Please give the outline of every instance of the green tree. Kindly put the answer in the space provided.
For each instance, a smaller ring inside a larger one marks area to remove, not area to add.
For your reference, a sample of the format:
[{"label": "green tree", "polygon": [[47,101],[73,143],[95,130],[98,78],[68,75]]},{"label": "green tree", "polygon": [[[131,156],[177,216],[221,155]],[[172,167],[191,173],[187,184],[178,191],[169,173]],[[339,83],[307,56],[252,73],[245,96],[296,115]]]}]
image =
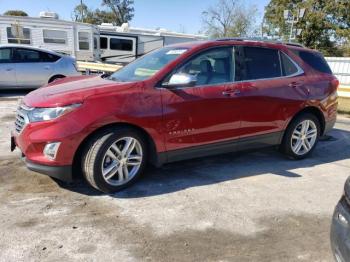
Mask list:
[{"label": "green tree", "polygon": [[133,17],[134,15],[134,6],[133,8],[134,1],[132,0],[102,0],[102,5],[107,6],[112,12],[115,16],[116,21],[114,22],[118,25],[129,22]]},{"label": "green tree", "polygon": [[247,7],[238,0],[218,0],[218,3],[214,6],[210,7],[202,13],[202,17],[203,31],[208,35],[213,38],[228,37],[244,37],[252,35],[257,33],[257,27],[255,21],[256,21],[257,9],[255,6],[251,6]]},{"label": "green tree", "polygon": [[29,15],[25,12],[21,10],[10,10],[6,11],[3,15],[10,16],[27,16]]},{"label": "green tree", "polygon": [[117,0],[111,1],[102,0],[102,5],[107,7],[107,10],[97,9],[93,10],[89,8],[84,4],[78,5],[74,8],[72,16],[73,16],[73,20],[88,23],[95,24],[108,23],[112,23],[116,25],[120,25],[131,20],[133,16],[134,9],[132,6],[134,1],[129,0],[125,0],[121,1]]},{"label": "green tree", "polygon": [[338,45],[343,45],[349,42],[350,32],[350,0],[271,0],[266,9],[265,16],[266,22],[265,31],[276,33],[280,39],[288,40],[290,29],[290,24],[287,24],[283,16],[283,11],[287,9],[291,10],[296,17],[296,13],[299,8],[306,8],[306,12],[304,18],[299,20],[299,22],[295,25],[297,29],[302,29],[302,33],[297,37],[297,41],[308,47],[320,50],[327,55],[340,55],[341,52]]}]

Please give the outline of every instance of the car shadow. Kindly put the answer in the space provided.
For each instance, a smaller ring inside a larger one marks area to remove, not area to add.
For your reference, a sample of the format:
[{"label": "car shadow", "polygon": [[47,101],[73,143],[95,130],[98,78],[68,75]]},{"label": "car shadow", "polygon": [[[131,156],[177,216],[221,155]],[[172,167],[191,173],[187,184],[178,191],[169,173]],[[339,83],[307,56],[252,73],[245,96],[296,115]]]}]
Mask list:
[{"label": "car shadow", "polygon": [[[350,132],[339,129],[334,129],[328,136],[321,139],[311,157],[306,159],[297,161],[289,159],[280,153],[274,148],[268,148],[256,151],[232,153],[195,159],[168,164],[160,168],[149,167],[139,181],[132,186],[120,192],[110,195],[116,198],[134,198],[147,197],[171,193],[187,189],[187,188],[205,186],[247,177],[263,175],[274,175],[283,176],[292,179],[297,179],[301,176],[292,170],[303,168],[308,168],[328,163],[344,160],[350,158]],[[83,194],[94,196],[104,195],[93,189],[83,181],[71,184],[58,183],[66,189]]]}]

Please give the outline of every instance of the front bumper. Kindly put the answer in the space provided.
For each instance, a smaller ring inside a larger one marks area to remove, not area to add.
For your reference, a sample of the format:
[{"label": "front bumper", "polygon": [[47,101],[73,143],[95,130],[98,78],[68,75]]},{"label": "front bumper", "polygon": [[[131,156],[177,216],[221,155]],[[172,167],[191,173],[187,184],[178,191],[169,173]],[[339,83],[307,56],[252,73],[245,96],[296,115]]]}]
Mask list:
[{"label": "front bumper", "polygon": [[[350,261],[350,208],[346,201],[344,196],[339,202],[335,209],[333,216],[331,228],[331,244],[332,250],[337,262],[345,262]],[[339,213],[348,221],[348,226],[339,220]]]},{"label": "front bumper", "polygon": [[24,161],[28,169],[33,171],[36,172],[47,175],[54,178],[67,182],[71,182],[73,181],[72,172],[72,166],[69,165],[65,166],[51,166],[39,164],[30,161],[25,158],[24,157]]}]

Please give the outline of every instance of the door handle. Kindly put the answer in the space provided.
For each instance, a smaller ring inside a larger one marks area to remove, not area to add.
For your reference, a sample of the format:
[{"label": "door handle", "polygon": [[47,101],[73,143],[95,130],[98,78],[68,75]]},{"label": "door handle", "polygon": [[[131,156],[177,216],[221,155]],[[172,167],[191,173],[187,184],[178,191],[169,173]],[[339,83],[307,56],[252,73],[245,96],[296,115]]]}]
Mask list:
[{"label": "door handle", "polygon": [[49,70],[50,68],[51,67],[48,66],[44,67],[45,70]]},{"label": "door handle", "polygon": [[293,82],[291,83],[287,86],[296,88],[298,87],[301,87],[303,83],[301,82]]},{"label": "door handle", "polygon": [[8,71],[8,72],[13,70],[13,68],[7,68],[6,71]]},{"label": "door handle", "polygon": [[227,96],[239,95],[241,93],[239,89],[234,89],[236,90],[230,90],[224,91],[223,90],[222,95]]}]

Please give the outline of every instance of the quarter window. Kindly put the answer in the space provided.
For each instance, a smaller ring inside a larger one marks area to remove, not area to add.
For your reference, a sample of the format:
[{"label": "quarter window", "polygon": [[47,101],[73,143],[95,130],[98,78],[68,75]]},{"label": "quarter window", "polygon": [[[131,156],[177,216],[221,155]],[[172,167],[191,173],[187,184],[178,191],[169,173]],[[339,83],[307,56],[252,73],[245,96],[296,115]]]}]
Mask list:
[{"label": "quarter window", "polygon": [[280,51],[282,65],[283,75],[286,76],[292,75],[298,72],[298,68],[296,66],[289,57],[285,54],[281,52]]},{"label": "quarter window", "polygon": [[315,70],[318,71],[322,73],[332,74],[332,72],[328,64],[324,58],[321,53],[315,52],[305,51],[293,50],[293,52],[299,56],[303,61]]},{"label": "quarter window", "polygon": [[44,29],[43,31],[43,35],[44,43],[62,44],[67,44],[67,33],[66,31],[52,30],[48,30]]},{"label": "quarter window", "polygon": [[242,73],[242,80],[253,80],[270,78],[279,77],[282,75],[280,61],[278,51],[274,49],[263,48],[257,47],[244,47],[244,69]]},{"label": "quarter window", "polygon": [[224,47],[205,51],[194,58],[181,67],[176,73],[183,73],[192,75],[196,77],[197,81],[195,86],[210,85],[219,84],[233,81],[233,67],[232,63],[233,59],[233,49],[230,47]]},{"label": "quarter window", "polygon": [[21,28],[19,27],[14,33],[11,27],[7,27],[7,33],[8,43],[23,44],[31,45],[31,32],[29,28]]},{"label": "quarter window", "polygon": [[110,49],[113,50],[130,51],[134,50],[133,49],[133,42],[132,40],[124,39],[114,38],[110,38]]},{"label": "quarter window", "polygon": [[100,49],[107,49],[107,44],[108,42],[106,37],[100,37]]},{"label": "quarter window", "polygon": [[0,49],[0,63],[7,63],[11,62],[11,49],[9,48],[2,48],[4,49]]},{"label": "quarter window", "polygon": [[79,49],[82,50],[89,50],[90,48],[90,33],[86,32],[80,32],[78,33],[79,43]]}]

